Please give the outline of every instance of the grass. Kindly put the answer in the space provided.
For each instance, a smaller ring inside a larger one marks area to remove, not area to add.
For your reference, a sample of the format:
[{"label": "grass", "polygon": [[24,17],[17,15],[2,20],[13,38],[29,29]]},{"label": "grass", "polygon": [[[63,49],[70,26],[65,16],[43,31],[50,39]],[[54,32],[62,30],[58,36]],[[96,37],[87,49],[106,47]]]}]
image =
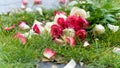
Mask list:
[{"label": "grass", "polygon": [[[68,45],[64,46],[63,45],[59,45],[52,41],[52,39],[47,33],[45,37],[41,36],[32,36],[32,39],[27,39],[27,44],[25,45],[21,44],[18,39],[14,39],[13,36],[16,32],[22,32],[22,33],[26,32],[19,29],[18,26],[19,21],[23,20],[27,22],[28,24],[28,25],[32,26],[34,20],[36,19],[40,21],[44,21],[48,22],[49,20],[52,21],[51,17],[49,16],[53,16],[53,11],[52,9],[47,15],[45,11],[43,17],[36,12],[34,13],[25,13],[27,12],[10,15],[8,14],[4,15],[0,15],[0,68],[34,68],[36,64],[38,64],[41,60],[43,56],[43,51],[46,47],[49,48],[53,49],[56,53],[56,59],[58,56],[62,56],[62,59],[66,62],[73,58],[75,60],[78,62],[84,62],[87,66],[87,68],[109,68],[107,67],[114,68],[120,68],[120,55],[114,54],[112,51],[114,47],[120,47],[120,30],[119,30],[115,33],[114,33],[111,31],[106,27],[105,27],[106,29],[105,34],[99,36],[98,39],[100,40],[95,40],[95,38],[93,38],[91,34],[88,34],[87,38],[84,40],[88,40],[90,43],[90,47],[83,47],[83,42],[79,42],[76,46],[72,48]],[[2,29],[2,25],[9,26],[13,24],[15,24],[16,28],[13,30],[9,31],[5,31]],[[116,23],[114,24],[120,26],[120,23]]]}]

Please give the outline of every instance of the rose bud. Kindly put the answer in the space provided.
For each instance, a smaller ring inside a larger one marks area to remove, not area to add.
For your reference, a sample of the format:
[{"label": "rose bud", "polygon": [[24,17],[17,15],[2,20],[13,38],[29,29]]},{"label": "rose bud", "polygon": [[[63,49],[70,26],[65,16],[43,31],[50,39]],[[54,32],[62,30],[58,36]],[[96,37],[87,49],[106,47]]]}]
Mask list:
[{"label": "rose bud", "polygon": [[41,4],[42,2],[42,0],[34,0],[34,4]]},{"label": "rose bud", "polygon": [[13,25],[9,27],[4,27],[3,25],[3,29],[7,31],[11,30],[15,28],[15,25]]},{"label": "rose bud", "polygon": [[45,48],[44,52],[43,53],[44,56],[49,59],[55,55],[55,52],[52,50],[48,48]]},{"label": "rose bud", "polygon": [[71,47],[75,46],[75,39],[72,37],[66,37],[65,41],[70,44]]},{"label": "rose bud", "polygon": [[26,44],[26,38],[20,33],[16,33],[14,36],[14,38],[18,38],[22,43],[22,44]]},{"label": "rose bud", "polygon": [[20,29],[27,30],[25,29],[30,29],[30,27],[25,23],[27,22],[21,21],[21,23],[20,21],[18,25]]},{"label": "rose bud", "polygon": [[107,24],[108,28],[114,32],[115,32],[119,30],[119,26],[111,25],[112,24]]},{"label": "rose bud", "polygon": [[96,25],[93,29],[93,32],[94,36],[101,34],[103,34],[105,31],[104,25],[103,27],[101,24]]},{"label": "rose bud", "polygon": [[65,68],[75,68],[76,64],[76,63],[72,58],[71,61],[67,64],[63,67]]}]

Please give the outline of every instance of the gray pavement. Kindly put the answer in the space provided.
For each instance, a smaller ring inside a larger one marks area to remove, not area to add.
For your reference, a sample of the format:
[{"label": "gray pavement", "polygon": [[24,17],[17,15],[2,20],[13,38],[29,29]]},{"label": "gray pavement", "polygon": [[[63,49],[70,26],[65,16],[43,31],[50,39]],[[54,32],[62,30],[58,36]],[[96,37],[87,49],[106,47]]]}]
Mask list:
[{"label": "gray pavement", "polygon": [[[20,8],[21,6],[21,4],[22,0],[0,0],[0,14],[3,13],[10,12],[8,11],[13,11]],[[58,0],[43,0],[41,5],[38,6],[48,9],[54,9],[58,7],[60,7],[59,4]],[[31,7],[29,8],[34,7],[33,4],[33,0],[28,0],[29,2],[28,1],[28,6],[26,7]]]}]

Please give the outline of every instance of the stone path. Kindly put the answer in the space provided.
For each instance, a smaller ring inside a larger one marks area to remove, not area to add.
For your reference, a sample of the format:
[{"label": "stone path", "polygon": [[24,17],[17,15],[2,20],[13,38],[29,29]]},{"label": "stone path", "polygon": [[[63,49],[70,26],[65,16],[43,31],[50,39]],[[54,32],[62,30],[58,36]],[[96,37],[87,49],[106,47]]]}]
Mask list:
[{"label": "stone path", "polygon": [[[3,13],[4,13],[15,10],[21,7],[21,1],[23,0],[0,0],[0,14]],[[58,0],[43,0],[42,2],[42,6],[41,4],[40,6],[47,9],[54,9],[58,7],[59,7],[59,3]],[[28,0],[29,2],[28,1],[28,6],[26,7],[32,7],[33,5],[33,0]]]}]

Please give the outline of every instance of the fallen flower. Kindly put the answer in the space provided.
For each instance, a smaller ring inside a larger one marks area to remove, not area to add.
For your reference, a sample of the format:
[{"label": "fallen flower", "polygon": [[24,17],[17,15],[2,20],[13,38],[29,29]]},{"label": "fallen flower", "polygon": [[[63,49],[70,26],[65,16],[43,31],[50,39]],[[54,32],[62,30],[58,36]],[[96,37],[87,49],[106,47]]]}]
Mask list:
[{"label": "fallen flower", "polygon": [[44,24],[40,22],[36,20],[35,19],[33,26],[32,27],[32,31],[33,29],[34,33],[39,34],[42,32],[43,32],[44,28],[43,25]]},{"label": "fallen flower", "polygon": [[85,41],[83,46],[86,47],[91,44],[88,43],[88,42],[89,41]]},{"label": "fallen flower", "polygon": [[113,49],[113,53],[118,54],[120,54],[120,48],[116,47]]},{"label": "fallen flower", "polygon": [[76,64],[76,63],[72,58],[71,61],[65,66],[63,67],[66,68],[75,68]]},{"label": "fallen flower", "polygon": [[72,37],[66,37],[65,42],[69,43],[71,47],[75,46],[75,39]]},{"label": "fallen flower", "polygon": [[18,38],[22,43],[22,44],[26,44],[26,42],[27,42],[25,37],[20,33],[16,33],[14,36],[14,38]]},{"label": "fallen flower", "polygon": [[93,29],[93,33],[95,36],[99,34],[103,34],[105,31],[104,25],[103,27],[101,24],[96,25]]},{"label": "fallen flower", "polygon": [[18,26],[23,30],[30,29],[30,27],[25,23],[27,22],[22,21],[20,22],[19,22]]},{"label": "fallen flower", "polygon": [[44,56],[49,59],[55,55],[55,52],[52,50],[48,48],[45,48],[44,52],[43,53]]},{"label": "fallen flower", "polygon": [[119,26],[111,25],[112,24],[107,24],[108,28],[114,32],[117,32],[119,30]]},{"label": "fallen flower", "polygon": [[7,31],[11,30],[15,28],[15,25],[11,25],[13,26],[7,27],[3,26],[3,29]]}]

